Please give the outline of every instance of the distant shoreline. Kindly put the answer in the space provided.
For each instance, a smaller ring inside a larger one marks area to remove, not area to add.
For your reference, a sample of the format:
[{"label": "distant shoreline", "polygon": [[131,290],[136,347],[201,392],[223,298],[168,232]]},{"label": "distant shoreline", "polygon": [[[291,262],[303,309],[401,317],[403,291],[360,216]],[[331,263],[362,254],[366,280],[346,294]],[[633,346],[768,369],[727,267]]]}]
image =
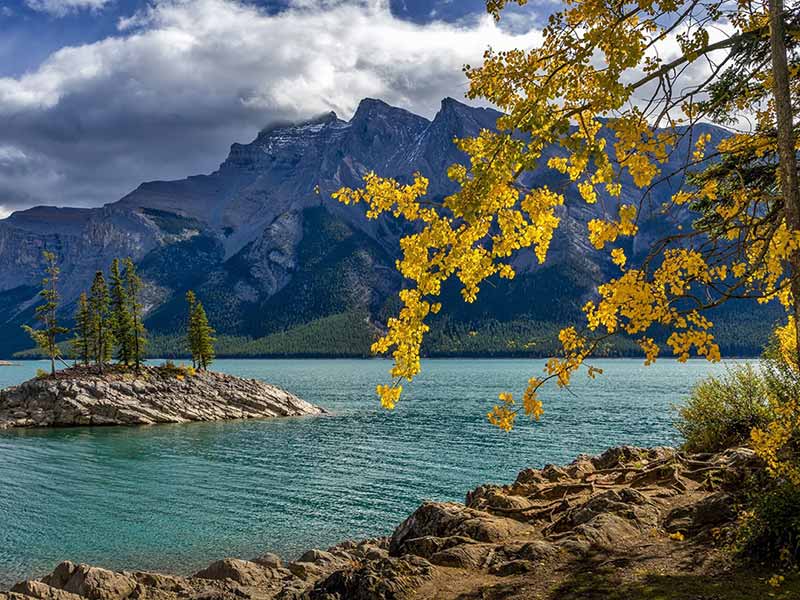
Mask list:
[{"label": "distant shoreline", "polygon": [[[392,361],[391,357],[376,356],[346,355],[295,355],[291,356],[277,355],[251,356],[223,356],[216,356],[216,360],[235,360],[244,361],[267,360],[348,360],[371,361]],[[546,360],[550,355],[538,355],[532,356],[514,355],[437,355],[435,356],[422,357],[422,361],[431,361],[465,359],[470,360]],[[0,366],[16,366],[22,363],[38,362],[48,360],[43,357],[16,357],[12,360],[0,359]],[[623,356],[611,356],[593,357],[588,360],[644,360],[644,356],[627,355]],[[732,360],[761,359],[761,354],[725,355],[721,361]],[[151,357],[145,359],[150,362],[173,360],[174,361],[190,361],[191,357],[171,356]],[[670,356],[665,356],[658,359],[658,362],[670,361],[678,362],[677,358]],[[692,362],[700,361],[707,362],[704,357],[692,356],[688,360]]]}]

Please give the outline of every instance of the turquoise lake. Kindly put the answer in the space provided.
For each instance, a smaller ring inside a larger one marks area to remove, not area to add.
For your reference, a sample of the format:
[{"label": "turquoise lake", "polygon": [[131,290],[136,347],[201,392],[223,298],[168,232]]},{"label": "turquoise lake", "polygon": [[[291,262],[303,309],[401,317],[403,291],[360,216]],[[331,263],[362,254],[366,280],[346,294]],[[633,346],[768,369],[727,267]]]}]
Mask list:
[{"label": "turquoise lake", "polygon": [[[544,395],[546,414],[540,423],[521,422],[510,435],[491,428],[484,416],[502,390],[520,393],[529,377],[542,372],[543,360],[425,360],[422,373],[393,413],[380,409],[373,387],[384,380],[391,363],[383,360],[219,360],[214,369],[277,384],[332,412],[331,416],[267,421],[177,425],[136,428],[88,428],[0,432],[0,590],[20,579],[45,574],[63,559],[117,568],[158,570],[188,573],[224,556],[252,557],[270,550],[290,559],[309,547],[325,547],[345,539],[385,535],[425,499],[462,501],[467,491],[484,482],[509,483],[521,469],[571,461],[579,452],[595,453],[616,444],[660,445],[677,443],[671,406],[685,398],[692,384],[710,373],[720,373],[736,361],[713,365],[698,360],[683,364],[667,360],[645,368],[640,360],[594,360],[605,372],[593,383],[579,377],[569,393],[551,388]],[[0,387],[30,378],[43,363],[32,361],[0,369]]]}]

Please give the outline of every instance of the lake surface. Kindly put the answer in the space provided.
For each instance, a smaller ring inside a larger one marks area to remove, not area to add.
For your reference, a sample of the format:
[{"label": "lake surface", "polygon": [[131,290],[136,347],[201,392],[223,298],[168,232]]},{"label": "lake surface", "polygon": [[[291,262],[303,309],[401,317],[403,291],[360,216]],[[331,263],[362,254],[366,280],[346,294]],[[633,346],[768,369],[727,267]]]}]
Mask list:
[{"label": "lake surface", "polygon": [[[696,380],[727,368],[697,360],[684,364],[666,360],[645,368],[640,360],[594,360],[606,372],[592,383],[579,376],[570,393],[550,388],[544,395],[546,413],[540,424],[521,421],[510,435],[489,427],[484,416],[502,390],[520,393],[529,377],[542,372],[543,360],[426,360],[421,377],[407,388],[405,398],[392,413],[379,408],[373,387],[387,378],[388,360],[219,360],[213,367],[236,375],[265,379],[333,412],[332,416],[267,421],[177,425],[136,428],[89,428],[0,432],[0,590],[20,579],[47,573],[62,559],[127,569],[153,569],[188,573],[226,555],[249,558],[271,550],[289,559],[312,547],[326,547],[344,539],[384,535],[426,499],[463,501],[466,492],[482,482],[509,483],[522,468],[570,461],[581,452],[595,453],[616,444],[659,445],[677,443],[670,406],[682,400]],[[30,378],[43,363],[34,361],[0,369],[0,387]]]}]

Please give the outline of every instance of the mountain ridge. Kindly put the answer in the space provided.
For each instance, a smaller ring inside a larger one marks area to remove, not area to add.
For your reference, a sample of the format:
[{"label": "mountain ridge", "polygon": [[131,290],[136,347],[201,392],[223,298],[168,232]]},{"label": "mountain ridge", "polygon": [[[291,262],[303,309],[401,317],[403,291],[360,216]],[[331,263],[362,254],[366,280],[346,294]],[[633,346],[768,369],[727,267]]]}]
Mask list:
[{"label": "mountain ridge", "polygon": [[[147,326],[156,334],[173,334],[183,327],[183,292],[194,288],[221,334],[256,338],[336,315],[364,312],[377,325],[390,313],[403,281],[394,269],[401,237],[411,228],[388,219],[366,220],[363,206],[344,206],[329,198],[341,186],[358,186],[367,171],[408,181],[417,171],[430,179],[429,196],[440,199],[457,189],[444,173],[449,165],[467,159],[452,142],[493,126],[500,113],[492,109],[473,107],[446,97],[432,120],[375,99],[365,98],[348,122],[329,112],[304,121],[267,125],[249,144],[234,143],[216,171],[176,180],[145,182],[120,199],[96,208],[33,207],[0,220],[0,356],[31,346],[19,326],[31,322],[44,247],[55,252],[61,261],[65,317],[96,270],[105,269],[114,256],[132,256],[144,277]],[[513,262],[521,276],[515,282],[486,286],[476,306],[463,306],[453,286],[446,286],[456,323],[521,320],[552,322],[579,316],[579,307],[608,270],[606,259],[590,247],[586,238],[586,222],[601,210],[580,201],[573,185],[556,172],[542,167],[521,177],[523,185],[565,185],[567,201],[558,214],[563,221],[555,236],[547,266],[538,265],[530,252],[522,252]],[[668,199],[674,189],[669,181],[655,188],[653,203]],[[717,142],[726,132],[707,124],[698,133],[710,131]],[[623,198],[637,193],[631,182],[623,180]],[[660,229],[656,221],[643,228],[645,244],[648,231]],[[525,303],[516,298],[521,294],[541,301]]]}]

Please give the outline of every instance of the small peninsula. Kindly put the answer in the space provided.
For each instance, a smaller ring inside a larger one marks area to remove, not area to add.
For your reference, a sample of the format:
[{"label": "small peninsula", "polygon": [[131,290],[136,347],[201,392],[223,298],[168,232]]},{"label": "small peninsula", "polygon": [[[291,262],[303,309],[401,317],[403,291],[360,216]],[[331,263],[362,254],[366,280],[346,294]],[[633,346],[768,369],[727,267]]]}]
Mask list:
[{"label": "small peninsula", "polygon": [[0,391],[0,429],[20,427],[49,427],[139,425],[242,419],[257,419],[324,414],[324,410],[309,403],[286,391],[258,380],[241,378],[217,372],[179,367],[170,364],[163,366],[142,366],[138,373],[130,370],[110,368],[103,372],[87,367],[73,367],[58,372],[56,377],[36,378]]}]

